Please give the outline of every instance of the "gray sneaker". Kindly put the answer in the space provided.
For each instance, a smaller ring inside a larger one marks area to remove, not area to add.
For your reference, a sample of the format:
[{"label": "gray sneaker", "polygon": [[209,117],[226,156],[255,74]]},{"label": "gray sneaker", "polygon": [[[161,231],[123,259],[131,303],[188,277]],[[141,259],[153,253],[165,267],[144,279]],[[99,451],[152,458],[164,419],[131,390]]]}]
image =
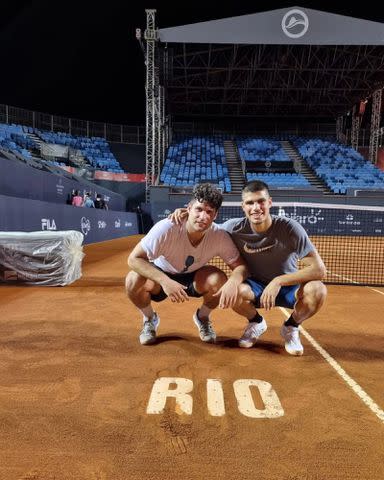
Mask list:
[{"label": "gray sneaker", "polygon": [[300,340],[299,329],[298,327],[291,326],[287,326],[283,324],[280,332],[285,341],[285,349],[290,355],[299,356],[303,355],[303,347]]},{"label": "gray sneaker", "polygon": [[251,348],[256,343],[258,339],[267,329],[267,325],[263,317],[261,323],[253,322],[249,322],[249,325],[246,327],[242,336],[239,340],[238,343],[241,348]]},{"label": "gray sneaker", "polygon": [[160,319],[156,312],[153,317],[144,321],[143,324],[143,328],[140,334],[139,338],[141,345],[150,345],[156,343],[156,332],[160,322]]},{"label": "gray sneaker", "polygon": [[193,316],[193,320],[197,327],[198,327],[200,339],[204,342],[211,343],[215,343],[216,339],[216,334],[212,326],[210,319],[206,320],[202,320],[198,318],[198,316],[197,311]]}]

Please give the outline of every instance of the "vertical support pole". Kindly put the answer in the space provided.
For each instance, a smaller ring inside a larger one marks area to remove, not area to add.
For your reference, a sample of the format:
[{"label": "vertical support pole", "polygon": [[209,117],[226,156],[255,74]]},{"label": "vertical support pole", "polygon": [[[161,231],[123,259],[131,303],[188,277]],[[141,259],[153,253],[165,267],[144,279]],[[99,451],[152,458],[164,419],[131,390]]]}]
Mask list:
[{"label": "vertical support pole", "polygon": [[156,97],[158,96],[156,90],[156,73],[155,68],[156,48],[157,32],[155,26],[155,16],[156,10],[152,9],[146,9],[147,19],[147,27],[145,31],[144,37],[146,41],[146,126],[146,190],[145,195],[147,204],[150,199],[150,188],[155,182],[157,175],[156,157],[157,153],[156,122],[157,114]]},{"label": "vertical support pole", "polygon": [[336,136],[337,140],[341,143],[344,143],[343,136],[343,118],[342,116],[338,116],[336,120]]},{"label": "vertical support pole", "polygon": [[354,105],[352,113],[352,118],[351,139],[351,145],[356,151],[358,150],[359,138],[360,119],[358,114],[357,107],[358,106]]},{"label": "vertical support pole", "polygon": [[380,116],[382,100],[382,89],[378,89],[373,93],[372,100],[372,104],[371,123],[370,128],[369,151],[369,159],[373,164],[377,164],[378,147],[379,143],[380,129]]}]

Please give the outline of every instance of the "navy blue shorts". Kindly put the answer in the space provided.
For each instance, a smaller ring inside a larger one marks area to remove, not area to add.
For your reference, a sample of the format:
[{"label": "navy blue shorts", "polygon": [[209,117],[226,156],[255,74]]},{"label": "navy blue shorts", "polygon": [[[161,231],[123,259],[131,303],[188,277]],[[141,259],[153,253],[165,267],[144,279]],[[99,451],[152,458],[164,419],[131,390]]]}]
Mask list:
[{"label": "navy blue shorts", "polygon": [[[290,286],[282,286],[277,296],[275,301],[275,305],[278,306],[293,309],[296,301],[297,300],[295,295],[300,286],[301,285],[294,285]],[[255,300],[253,302],[256,308],[260,308],[260,298],[266,286],[266,285],[251,278],[248,278],[245,282],[250,286],[255,296]]]},{"label": "navy blue shorts", "polygon": [[[164,272],[168,277],[174,280],[187,287],[187,289],[185,290],[189,297],[201,297],[203,294],[198,293],[195,289],[193,283],[195,275],[197,271],[194,272],[174,274],[168,272]],[[151,299],[156,302],[160,302],[167,298],[167,295],[161,287],[160,293],[156,294],[151,293]],[[159,267],[155,267],[162,271]]]}]

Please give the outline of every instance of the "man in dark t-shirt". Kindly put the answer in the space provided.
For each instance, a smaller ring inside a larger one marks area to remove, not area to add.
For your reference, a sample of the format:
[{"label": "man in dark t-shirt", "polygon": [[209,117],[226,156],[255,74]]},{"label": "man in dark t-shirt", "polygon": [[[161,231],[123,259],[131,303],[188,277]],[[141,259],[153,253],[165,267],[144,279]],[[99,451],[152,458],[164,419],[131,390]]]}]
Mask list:
[{"label": "man in dark t-shirt", "polygon": [[[296,220],[269,214],[272,203],[267,183],[259,181],[251,181],[242,190],[242,208],[246,218],[232,219],[221,225],[231,236],[246,262],[251,276],[240,286],[240,295],[243,301],[233,309],[248,319],[249,323],[239,341],[239,347],[250,348],[267,329],[267,325],[263,317],[258,313],[257,308],[270,309],[277,306],[293,309],[292,313],[282,326],[280,332],[285,341],[285,350],[292,355],[303,355],[303,349],[299,335],[299,325],[305,320],[313,316],[323,305],[326,295],[326,287],[321,281],[326,273],[324,263],[303,227]],[[301,260],[302,268],[298,270],[297,261]]]}]

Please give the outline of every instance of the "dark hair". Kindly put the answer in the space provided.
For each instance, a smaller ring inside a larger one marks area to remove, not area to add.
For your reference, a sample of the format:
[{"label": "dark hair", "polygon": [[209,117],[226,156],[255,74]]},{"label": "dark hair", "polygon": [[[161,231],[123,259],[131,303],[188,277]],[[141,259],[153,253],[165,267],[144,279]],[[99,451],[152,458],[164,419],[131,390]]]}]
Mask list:
[{"label": "dark hair", "polygon": [[217,188],[208,183],[198,184],[194,186],[193,193],[193,201],[197,201],[202,203],[206,203],[216,210],[218,210],[222,204],[223,198],[221,191]]},{"label": "dark hair", "polygon": [[252,193],[264,190],[268,193],[269,197],[270,195],[269,188],[267,184],[264,182],[260,180],[253,180],[251,181],[250,181],[244,186],[242,190],[242,194],[248,193]]}]

